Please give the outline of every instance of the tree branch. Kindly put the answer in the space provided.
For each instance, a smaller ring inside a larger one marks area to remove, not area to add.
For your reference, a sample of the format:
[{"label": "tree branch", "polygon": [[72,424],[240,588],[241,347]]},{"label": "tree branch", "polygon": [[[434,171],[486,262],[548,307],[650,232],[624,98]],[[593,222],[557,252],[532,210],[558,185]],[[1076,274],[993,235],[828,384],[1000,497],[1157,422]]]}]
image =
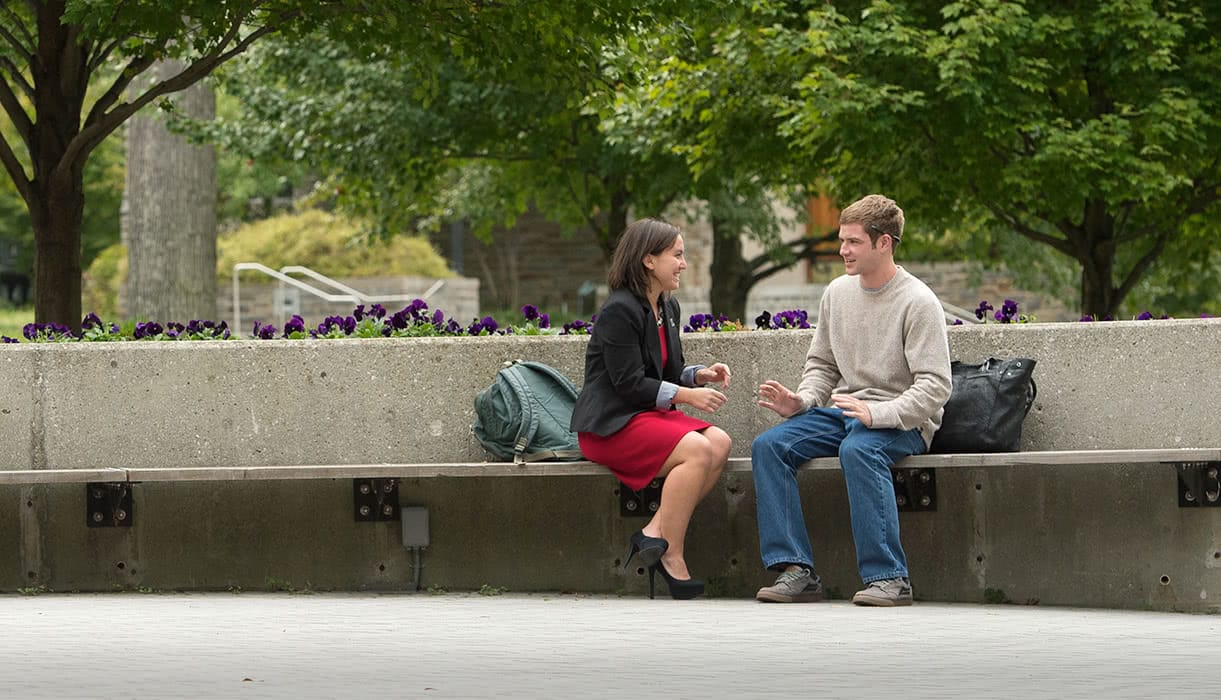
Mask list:
[{"label": "tree branch", "polygon": [[1029,132],[1025,131],[1019,131],[1025,150],[1025,155],[1032,157],[1037,154],[1038,150],[1033,138]]},{"label": "tree branch", "polygon": [[[599,224],[592,212],[592,207],[585,206],[589,201],[577,192],[571,178],[565,178],[566,186],[574,202],[582,213],[582,217],[594,232],[598,241],[604,240],[606,233]],[[584,178],[588,179],[588,173],[586,173]],[[588,193],[588,186],[586,190]]]},{"label": "tree branch", "polygon": [[21,72],[19,67],[8,57],[4,56],[0,56],[0,66],[7,70],[12,77],[13,82],[32,102],[34,98],[34,89]]},{"label": "tree branch", "polygon": [[[971,188],[977,199],[987,209],[1001,222],[1020,234],[1030,239],[1047,245],[1071,257],[1076,257],[1068,240],[1054,237],[1041,232],[1026,224],[1016,217],[1011,215],[993,202],[985,200],[980,194],[977,187],[972,183]],[[1014,208],[1021,209],[1020,205],[1015,204]]]},{"label": "tree branch", "polygon": [[1184,215],[1190,215],[1202,213],[1214,203],[1221,199],[1221,183],[1206,185],[1200,188],[1199,195],[1190,201],[1184,208]]},{"label": "tree branch", "polygon": [[1114,236],[1117,244],[1131,240],[1140,236],[1129,237],[1125,234],[1125,230],[1132,212],[1135,206],[1135,201],[1127,201],[1122,204],[1121,211],[1114,228]]},{"label": "tree branch", "polygon": [[83,129],[70,143],[58,167],[66,167],[98,144],[135,113],[161,96],[185,89],[207,76],[220,65],[246,50],[253,42],[280,29],[283,24],[300,14],[301,10],[292,10],[270,21],[239,40],[229,50],[221,50],[238,36],[244,16],[235,19],[234,24],[217,45],[216,50],[193,63],[177,74],[153,86],[133,101],[116,105],[109,111],[105,111],[106,107],[114,103],[131,80],[150,66],[154,60],[146,56],[132,61],[128,68],[143,64],[141,71],[131,75],[125,70],[108,92],[92,109]]},{"label": "tree branch", "polygon": [[476,160],[491,160],[507,162],[529,162],[539,160],[536,156],[520,153],[511,154],[509,153],[497,153],[488,151],[476,152],[460,152],[446,151],[437,156],[441,158],[465,159]]},{"label": "tree branch", "polygon": [[[838,239],[839,231],[838,227],[819,237],[805,237],[785,242],[783,245],[793,249],[792,252],[796,261],[807,260],[815,261],[818,259],[817,248],[820,244]],[[791,262],[782,263],[774,261],[765,253],[754,257],[748,263],[751,269],[755,271],[750,278],[752,286],[757,283],[792,266]]]},{"label": "tree branch", "polygon": [[30,145],[33,131],[33,124],[18,98],[13,92],[7,81],[0,81],[0,105],[8,115],[19,135],[25,144]]},{"label": "tree branch", "polygon": [[97,70],[109,57],[123,39],[116,39],[108,44],[97,42],[97,52],[87,58],[87,71],[91,74]]},{"label": "tree branch", "polygon": [[26,173],[24,168],[16,156],[6,138],[0,132],[0,159],[18,191],[29,208],[33,210],[35,203],[36,194],[33,190],[32,183]]},{"label": "tree branch", "polygon": [[[117,38],[107,45],[102,42],[97,42],[98,54],[88,57],[87,62],[88,73],[91,73],[102,64],[123,38]],[[114,23],[122,9],[128,2],[128,0],[119,0],[115,5],[110,17],[106,24],[98,34],[98,36],[107,36],[110,32],[110,28]]]},{"label": "tree branch", "polygon": [[[18,29],[21,36],[20,38],[9,32],[6,27],[0,24],[0,34],[16,51],[28,63],[33,63],[35,40],[16,13],[5,3],[0,3],[0,7]],[[23,38],[26,44],[21,43]]]},{"label": "tree branch", "polygon": [[1163,252],[1167,244],[1179,226],[1175,225],[1159,233],[1153,246],[1133,266],[1125,276],[1124,281],[1115,290],[1115,299],[1125,299],[1138,282],[1142,279],[1147,271]]},{"label": "tree branch", "polygon": [[92,126],[105,116],[105,111],[116,103],[133,80],[149,68],[156,61],[150,54],[133,58],[120,72],[110,87],[93,105],[84,123],[86,129]]},{"label": "tree branch", "polygon": [[[18,15],[9,7],[7,2],[1,2],[0,9],[12,20],[13,25],[17,27],[25,40],[32,46],[36,43],[34,39]],[[32,10],[37,8],[31,7]]]},{"label": "tree branch", "polygon": [[[85,122],[85,128],[82,133],[104,119],[107,115],[106,111],[116,104],[132,81],[150,67],[156,60],[151,54],[161,53],[169,42],[166,38],[145,55],[135,58],[127,65],[104,95],[93,106]],[[234,18],[233,24],[217,44],[214,52],[203,56],[178,75],[150,88],[137,102],[173,80],[181,77],[198,66],[215,60],[220,50],[236,37],[248,13],[243,13]],[[239,52],[261,34],[259,32],[274,25],[270,22],[251,34],[243,44],[239,44]],[[214,64],[194,80],[177,89],[185,88],[205,75],[226,58]],[[163,93],[155,94],[137,107],[135,111]],[[114,43],[106,51],[113,50]]]},{"label": "tree branch", "polygon": [[986,150],[997,160],[1002,168],[1008,167],[1010,164],[1010,160],[1002,149],[997,144],[989,143]]},{"label": "tree branch", "polygon": [[[1171,231],[1178,230],[1190,216],[1202,213],[1215,203],[1221,200],[1221,183],[1215,184],[1205,184],[1197,188],[1194,196],[1175,208],[1179,215],[1175,220],[1173,225],[1169,227]],[[1117,243],[1128,243],[1146,237],[1152,233],[1162,234],[1157,230],[1150,228],[1141,228],[1135,230],[1128,235],[1120,236],[1117,232],[1116,239]],[[1124,218],[1126,223],[1127,215],[1134,203],[1129,203],[1129,209],[1125,210]]]}]

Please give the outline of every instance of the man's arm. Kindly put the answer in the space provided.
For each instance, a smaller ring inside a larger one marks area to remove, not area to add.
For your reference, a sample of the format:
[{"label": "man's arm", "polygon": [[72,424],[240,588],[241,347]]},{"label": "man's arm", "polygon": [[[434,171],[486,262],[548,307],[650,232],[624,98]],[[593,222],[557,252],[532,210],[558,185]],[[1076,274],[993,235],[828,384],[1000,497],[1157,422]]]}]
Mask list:
[{"label": "man's arm", "polygon": [[841,379],[841,374],[831,346],[829,329],[831,316],[828,292],[824,292],[820,305],[819,318],[808,350],[801,380],[797,392],[806,410],[812,407],[826,405],[832,391]]},{"label": "man's arm", "polygon": [[905,320],[904,341],[904,355],[913,376],[913,384],[893,400],[871,403],[870,408],[874,428],[897,428],[907,430],[919,427],[942,408],[949,397],[951,389],[950,360],[946,326],[941,307],[935,296],[931,295],[912,304]]}]

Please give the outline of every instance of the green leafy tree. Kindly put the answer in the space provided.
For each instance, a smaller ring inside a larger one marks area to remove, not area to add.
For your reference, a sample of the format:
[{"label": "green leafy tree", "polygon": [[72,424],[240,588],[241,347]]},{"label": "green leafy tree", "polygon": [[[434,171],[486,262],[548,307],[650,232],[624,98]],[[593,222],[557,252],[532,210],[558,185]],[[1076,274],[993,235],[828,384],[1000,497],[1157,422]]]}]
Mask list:
[{"label": "green leafy tree", "polygon": [[984,0],[893,3],[877,0],[866,2],[762,3],[790,19],[764,28],[765,44],[778,61],[800,58],[800,70],[771,96],[783,121],[782,133],[809,156],[810,176],[844,199],[879,190],[897,197],[915,220],[930,228],[966,226],[989,244],[1011,250],[1015,266],[1071,260],[1078,270],[1080,311],[1100,317],[1116,313],[1126,296],[1161,262],[1165,279],[1199,270],[1200,258],[1209,259],[1221,226],[1221,5],[1170,0],[1105,0],[1095,3]]},{"label": "green leafy tree", "polygon": [[[0,103],[20,138],[0,141],[0,160],[25,204],[35,236],[35,317],[38,322],[53,321],[75,326],[80,322],[81,230],[84,201],[83,170],[92,152],[141,107],[197,82],[266,37],[277,35],[302,40],[316,32],[372,53],[402,51],[418,57],[452,57],[515,66],[521,73],[530,72],[532,58],[575,51],[567,40],[583,32],[622,32],[636,25],[652,5],[615,0],[592,3],[546,0],[484,3],[478,0],[319,0],[160,0],[156,2],[125,2],[121,0],[48,0],[0,7]],[[130,97],[127,88],[159,58],[181,58],[186,68]],[[422,72],[415,93],[426,96],[435,84]],[[109,76],[97,99],[89,101],[90,87]]]},{"label": "green leafy tree", "polygon": [[[777,179],[760,177],[753,167],[782,147],[774,129],[758,128],[762,119],[774,128],[777,119],[732,85],[737,74],[720,75],[716,98],[729,98],[733,117],[716,125],[728,146],[712,145],[722,162],[695,173],[676,138],[672,115],[686,108],[662,93],[682,67],[665,59],[674,52],[714,51],[713,31],[736,12],[729,3],[690,3],[679,21],[662,21],[620,38],[586,37],[588,49],[552,62],[535,61],[528,72],[450,62],[434,70],[434,89],[421,97],[413,87],[413,58],[396,55],[354,55],[341,45],[316,43],[312,52],[272,43],[250,53],[228,75],[225,89],[239,99],[247,113],[214,129],[208,136],[249,152],[255,158],[297,158],[313,171],[332,174],[326,193],[379,219],[389,231],[411,226],[434,227],[446,220],[466,219],[485,240],[496,225],[510,226],[529,206],[569,228],[590,230],[608,259],[632,212],[637,216],[661,213],[670,204],[681,203],[712,219],[717,243],[714,259],[713,308],[740,318],[749,286],[792,261],[777,253],[779,220],[771,206]],[[747,263],[741,260],[740,235],[745,230],[774,245],[772,253]],[[358,141],[350,132],[354,123],[366,130]],[[699,80],[689,69],[683,78]]]},{"label": "green leafy tree", "polygon": [[607,144],[591,101],[613,92],[614,68],[605,50],[615,36],[587,31],[567,39],[576,50],[536,57],[529,65],[451,60],[429,66],[429,90],[420,91],[421,60],[396,52],[355,53],[346,46],[320,39],[309,47],[270,42],[227,71],[223,89],[243,105],[240,118],[189,126],[205,138],[217,140],[256,159],[292,162],[323,177],[319,196],[334,197],[338,204],[371,216],[385,232],[434,228],[446,220],[465,219],[485,241],[494,227],[510,225],[531,206],[570,229],[589,228],[608,258],[627,222],[629,206],[657,212],[675,197],[672,179],[685,177],[682,160],[668,153],[654,160]]},{"label": "green leafy tree", "polygon": [[[704,4],[665,31],[629,46],[623,57],[640,78],[635,84],[621,83],[609,108],[603,111],[602,127],[611,143],[628,145],[632,151],[667,153],[681,157],[687,167],[681,193],[697,203],[696,210],[710,222],[713,234],[710,301],[713,312],[742,320],[748,293],[758,283],[799,261],[817,258],[822,236],[782,241],[780,230],[797,222],[798,216],[784,214],[778,203],[799,214],[808,194],[802,158],[781,133],[782,121],[771,90],[792,80],[794,60],[765,51],[766,44],[760,40],[760,28],[778,16],[755,3]],[[764,251],[747,259],[744,255],[743,235],[759,242]]]}]

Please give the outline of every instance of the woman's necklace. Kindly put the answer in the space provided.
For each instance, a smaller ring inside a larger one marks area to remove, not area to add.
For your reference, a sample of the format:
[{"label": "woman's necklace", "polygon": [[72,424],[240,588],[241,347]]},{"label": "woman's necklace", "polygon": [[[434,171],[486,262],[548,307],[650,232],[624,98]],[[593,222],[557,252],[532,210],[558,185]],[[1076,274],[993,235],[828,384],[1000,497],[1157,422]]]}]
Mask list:
[{"label": "woman's necklace", "polygon": [[663,323],[662,317],[659,310],[655,309],[654,312],[656,320],[656,324],[658,328],[662,327]]}]

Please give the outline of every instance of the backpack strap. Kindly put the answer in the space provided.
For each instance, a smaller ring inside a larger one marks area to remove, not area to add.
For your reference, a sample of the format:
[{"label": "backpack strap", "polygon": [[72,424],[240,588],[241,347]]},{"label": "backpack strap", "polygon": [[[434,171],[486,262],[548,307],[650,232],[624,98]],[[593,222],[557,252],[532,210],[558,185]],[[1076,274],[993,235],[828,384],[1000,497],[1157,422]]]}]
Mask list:
[{"label": "backpack strap", "polygon": [[584,455],[578,450],[544,450],[525,454],[515,454],[514,459],[514,464],[523,464],[532,462],[552,459],[557,460],[563,460],[569,458],[580,458]]},{"label": "backpack strap", "polygon": [[529,390],[517,373],[516,365],[523,363],[516,361],[500,371],[500,374],[513,391],[523,415],[520,427],[513,446],[514,462],[519,464],[523,459],[525,449],[533,438],[539,428],[539,418],[534,412],[532,402],[528,401]]}]

